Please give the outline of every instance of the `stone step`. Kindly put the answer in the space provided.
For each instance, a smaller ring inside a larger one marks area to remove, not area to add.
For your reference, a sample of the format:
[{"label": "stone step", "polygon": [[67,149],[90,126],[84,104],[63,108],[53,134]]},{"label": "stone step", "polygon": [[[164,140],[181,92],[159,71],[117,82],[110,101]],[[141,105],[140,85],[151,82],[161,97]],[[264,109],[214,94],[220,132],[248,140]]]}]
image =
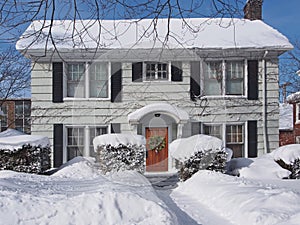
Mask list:
[{"label": "stone step", "polygon": [[179,178],[177,173],[175,174],[169,174],[165,175],[157,174],[145,174],[146,179],[147,178],[154,188],[159,189],[173,189],[177,187],[177,183],[179,182]]}]

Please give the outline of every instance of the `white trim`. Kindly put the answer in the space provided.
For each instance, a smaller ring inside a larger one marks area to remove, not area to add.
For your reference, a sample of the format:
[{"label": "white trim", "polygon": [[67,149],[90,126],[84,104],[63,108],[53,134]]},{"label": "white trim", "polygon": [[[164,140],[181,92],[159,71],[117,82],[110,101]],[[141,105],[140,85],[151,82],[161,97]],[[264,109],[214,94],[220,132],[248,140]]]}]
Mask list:
[{"label": "white trim", "polygon": [[300,124],[300,120],[299,117],[300,109],[299,111],[300,107],[300,103],[296,103],[296,109],[295,122],[296,124]]},{"label": "white trim", "polygon": [[84,84],[85,88],[85,98],[89,98],[90,96],[90,85],[89,78],[90,80],[89,71],[90,64],[87,62],[85,62],[85,85]]}]

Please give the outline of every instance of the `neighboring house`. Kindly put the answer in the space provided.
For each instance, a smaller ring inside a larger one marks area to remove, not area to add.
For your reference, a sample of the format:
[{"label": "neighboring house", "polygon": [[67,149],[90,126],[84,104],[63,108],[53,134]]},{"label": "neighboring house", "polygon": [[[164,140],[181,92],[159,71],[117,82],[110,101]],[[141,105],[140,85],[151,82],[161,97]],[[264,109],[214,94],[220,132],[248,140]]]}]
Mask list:
[{"label": "neighboring house", "polygon": [[300,144],[300,92],[299,92],[292,94],[287,97],[287,102],[291,105],[286,105],[284,110],[283,108],[282,112],[282,116],[281,120],[287,120],[287,114],[291,114],[292,115],[291,122],[292,120],[291,125],[286,126],[282,126],[280,130],[280,147],[281,145],[294,144]]},{"label": "neighboring house", "polygon": [[0,120],[1,124],[1,132],[4,131],[9,128],[18,130],[27,134],[31,134],[31,100],[26,98],[24,99],[9,99],[1,100],[1,110],[3,114],[2,115]]},{"label": "neighboring house", "polygon": [[[183,19],[158,19],[154,24],[152,20],[86,21],[59,21],[53,21],[51,32],[53,39],[45,39],[49,31],[49,25],[40,32],[36,32],[43,24],[39,21],[33,21],[16,45],[17,49],[32,60],[32,133],[48,136],[53,144],[53,166],[56,167],[78,155],[88,156],[93,155],[92,141],[95,136],[107,133],[135,133],[143,135],[154,143],[163,137],[166,142],[157,154],[147,154],[146,165],[157,165],[156,171],[167,171],[172,169],[173,162],[170,157],[168,146],[173,140],[201,133],[212,135],[221,138],[226,146],[233,149],[234,157],[256,157],[277,148],[279,143],[278,74],[278,56],[291,49],[292,45],[283,35],[260,20],[261,16],[261,1],[248,1],[244,11],[246,19],[234,18],[202,18],[186,19],[190,27],[185,24]],[[169,24],[169,38],[165,38]]]},{"label": "neighboring house", "polygon": [[295,143],[294,128],[294,124],[295,124],[296,127],[298,125],[294,122],[295,120],[294,108],[292,104],[286,103],[281,103],[280,105],[280,109],[279,128],[279,146],[281,146],[289,144],[293,144]]}]

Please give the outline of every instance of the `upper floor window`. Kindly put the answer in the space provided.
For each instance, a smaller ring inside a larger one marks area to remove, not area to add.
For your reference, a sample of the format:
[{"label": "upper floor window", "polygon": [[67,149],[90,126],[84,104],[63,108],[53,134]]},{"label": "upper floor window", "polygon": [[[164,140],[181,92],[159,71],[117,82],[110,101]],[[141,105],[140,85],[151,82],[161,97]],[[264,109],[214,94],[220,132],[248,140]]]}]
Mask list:
[{"label": "upper floor window", "polygon": [[146,79],[147,81],[152,80],[168,80],[168,64],[166,63],[161,63],[149,62],[147,63],[146,64]]},{"label": "upper floor window", "polygon": [[108,63],[100,63],[96,62],[91,64],[85,63],[72,63],[67,65],[67,97],[90,98],[108,98]]},{"label": "upper floor window", "polygon": [[244,95],[245,63],[246,62],[242,60],[236,61],[226,61],[206,61],[203,66],[204,68],[204,95]]}]

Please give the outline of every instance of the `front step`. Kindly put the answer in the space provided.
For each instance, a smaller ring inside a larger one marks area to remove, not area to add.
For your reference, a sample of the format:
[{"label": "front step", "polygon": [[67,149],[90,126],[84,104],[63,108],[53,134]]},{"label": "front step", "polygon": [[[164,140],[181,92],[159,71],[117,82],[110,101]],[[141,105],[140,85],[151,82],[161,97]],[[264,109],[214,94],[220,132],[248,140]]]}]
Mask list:
[{"label": "front step", "polygon": [[155,189],[173,189],[177,187],[178,186],[177,183],[179,182],[179,178],[177,173],[173,174],[146,174],[144,175],[149,181]]}]

